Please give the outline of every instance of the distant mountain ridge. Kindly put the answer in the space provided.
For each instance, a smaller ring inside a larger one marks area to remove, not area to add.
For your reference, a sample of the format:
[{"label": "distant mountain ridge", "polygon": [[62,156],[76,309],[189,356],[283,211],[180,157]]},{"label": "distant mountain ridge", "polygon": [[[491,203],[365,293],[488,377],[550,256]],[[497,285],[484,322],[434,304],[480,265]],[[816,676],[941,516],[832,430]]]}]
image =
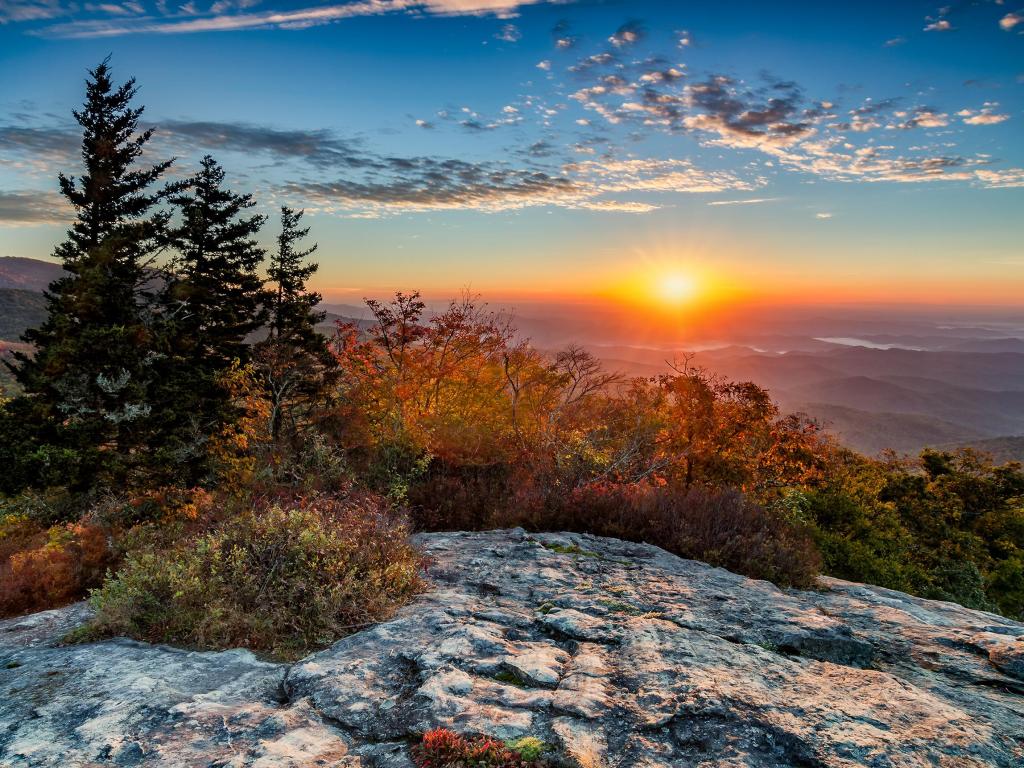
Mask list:
[{"label": "distant mountain ridge", "polygon": [[935,447],[944,450],[950,450],[960,448],[970,448],[989,455],[998,463],[1004,463],[1010,461],[1018,461],[1024,463],[1024,435],[991,438],[962,443],[939,445]]},{"label": "distant mountain ridge", "polygon": [[[803,411],[822,421],[844,444],[871,456],[886,448],[913,454],[928,445],[949,448],[964,445],[976,447],[1004,460],[1024,458],[1024,423],[1024,338],[1012,336],[1017,326],[985,327],[957,327],[931,336],[910,325],[907,334],[884,333],[881,325],[869,329],[834,325],[830,332],[853,341],[867,337],[873,345],[898,345],[887,349],[851,344],[828,344],[812,336],[766,335],[760,344],[724,341],[719,345],[694,345],[699,350],[693,362],[734,380],[750,380],[767,389],[786,411]],[[42,291],[63,273],[59,264],[29,258],[0,257],[0,341],[17,342],[25,329],[45,320],[45,302]],[[609,369],[635,376],[652,376],[669,371],[666,361],[681,354],[670,348],[597,344],[588,347]],[[329,313],[317,329],[331,335],[337,321],[351,322],[365,331],[373,322],[366,306],[323,303],[319,308]],[[533,316],[520,331],[539,331],[561,320]],[[557,327],[561,335],[576,327],[570,322],[567,328]],[[910,349],[911,345],[928,345],[927,349]],[[793,351],[780,353],[776,344]]]},{"label": "distant mountain ridge", "polygon": [[55,263],[23,257],[9,257],[0,257],[0,289],[11,289],[42,292],[55,280],[62,276],[64,271],[60,265]]}]

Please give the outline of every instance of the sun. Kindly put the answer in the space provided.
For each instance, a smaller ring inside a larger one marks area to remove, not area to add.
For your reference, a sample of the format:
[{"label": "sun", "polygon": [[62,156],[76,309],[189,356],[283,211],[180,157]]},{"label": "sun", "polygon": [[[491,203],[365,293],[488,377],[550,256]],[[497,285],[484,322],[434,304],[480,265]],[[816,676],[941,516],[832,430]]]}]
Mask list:
[{"label": "sun", "polygon": [[683,316],[697,312],[719,301],[723,294],[722,280],[698,259],[669,254],[641,253],[637,254],[626,264],[597,277],[595,283],[601,287],[593,294],[631,307],[636,311],[665,317],[675,322]]},{"label": "sun", "polygon": [[669,307],[678,307],[686,305],[697,295],[698,288],[697,282],[692,275],[678,271],[668,271],[654,275],[652,288],[655,297],[663,304]]}]

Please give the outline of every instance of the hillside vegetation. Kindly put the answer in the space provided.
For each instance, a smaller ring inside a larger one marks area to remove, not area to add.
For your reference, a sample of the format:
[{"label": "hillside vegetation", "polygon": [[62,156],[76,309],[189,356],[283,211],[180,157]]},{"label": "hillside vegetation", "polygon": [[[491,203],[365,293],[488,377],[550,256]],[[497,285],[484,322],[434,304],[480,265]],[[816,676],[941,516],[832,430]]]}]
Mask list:
[{"label": "hillside vegetation", "polygon": [[44,296],[40,293],[32,290],[10,289],[0,289],[0,340],[13,341],[18,341],[26,329],[39,326],[46,319],[46,304]]},{"label": "hillside vegetation", "polygon": [[[91,595],[98,616],[85,636],[112,633],[197,646],[245,645],[290,657],[390,613],[418,589],[416,558],[405,538],[409,529],[483,529],[504,527],[585,532],[641,541],[784,586],[810,587],[820,571],[1017,616],[1024,614],[1024,476],[1019,465],[996,466],[971,452],[925,452],[919,460],[869,459],[840,448],[808,418],[783,413],[763,388],[713,375],[683,359],[663,376],[626,378],[608,372],[579,346],[545,354],[519,338],[507,321],[467,294],[431,316],[416,292],[366,303],[370,324],[337,323],[329,338],[318,331],[320,297],[305,286],[316,269],[300,211],[281,209],[276,248],[266,254],[255,237],[268,224],[250,196],[230,190],[225,170],[210,156],[185,180],[160,184],[170,164],[140,165],[149,133],[137,133],[134,83],[115,86],[106,62],[92,72],[81,122],[88,173],[61,185],[78,216],[56,252],[68,272],[48,294],[45,319],[25,336],[35,351],[15,353],[12,366],[22,393],[1,409],[0,614],[28,611]],[[165,259],[157,281],[149,264],[156,253]]]},{"label": "hillside vegetation", "polygon": [[63,276],[63,270],[59,264],[21,257],[9,257],[0,257],[0,290],[22,290],[38,292],[42,292],[53,282]]}]

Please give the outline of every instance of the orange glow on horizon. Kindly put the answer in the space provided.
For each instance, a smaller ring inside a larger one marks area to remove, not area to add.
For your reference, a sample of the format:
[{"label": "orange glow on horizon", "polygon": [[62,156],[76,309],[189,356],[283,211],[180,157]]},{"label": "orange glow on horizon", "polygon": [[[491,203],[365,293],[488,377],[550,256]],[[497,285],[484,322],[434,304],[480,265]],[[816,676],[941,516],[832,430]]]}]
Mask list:
[{"label": "orange glow on horizon", "polygon": [[881,305],[946,306],[1017,306],[1024,282],[988,274],[911,274],[894,263],[881,279],[838,261],[825,259],[781,268],[768,257],[704,252],[699,245],[663,244],[599,262],[568,263],[563,267],[553,264],[549,274],[523,272],[482,281],[474,274],[470,283],[458,283],[457,276],[440,273],[407,275],[407,280],[392,287],[372,280],[359,281],[360,288],[335,284],[316,286],[329,302],[360,305],[364,296],[387,300],[397,289],[407,293],[418,288],[429,301],[443,302],[459,295],[465,288],[485,302],[537,304],[586,304],[605,305],[677,322],[682,318],[754,305],[793,306]]},{"label": "orange glow on horizon", "polygon": [[738,299],[737,293],[718,275],[696,263],[673,258],[649,258],[624,274],[618,273],[597,279],[590,295],[599,301],[611,303],[651,315],[661,315],[669,319],[676,318]]}]

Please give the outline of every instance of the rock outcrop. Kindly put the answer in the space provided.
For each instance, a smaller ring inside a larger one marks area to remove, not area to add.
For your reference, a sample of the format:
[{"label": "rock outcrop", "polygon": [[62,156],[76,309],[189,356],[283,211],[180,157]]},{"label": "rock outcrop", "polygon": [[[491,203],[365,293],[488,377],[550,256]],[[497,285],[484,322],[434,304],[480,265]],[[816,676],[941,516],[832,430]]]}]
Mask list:
[{"label": "rock outcrop", "polygon": [[527,535],[519,530],[472,534],[436,534],[420,537],[433,587],[390,621],[358,633],[293,665],[268,663],[245,651],[193,652],[123,640],[64,646],[59,639],[89,614],[83,604],[0,623],[0,766],[410,766],[409,745],[419,732],[438,725],[508,739],[528,735],[549,743],[566,765],[653,768],[657,766],[1024,766],[1024,626],[997,616],[874,587],[823,578],[820,591],[786,591],[647,546],[580,535]]}]

